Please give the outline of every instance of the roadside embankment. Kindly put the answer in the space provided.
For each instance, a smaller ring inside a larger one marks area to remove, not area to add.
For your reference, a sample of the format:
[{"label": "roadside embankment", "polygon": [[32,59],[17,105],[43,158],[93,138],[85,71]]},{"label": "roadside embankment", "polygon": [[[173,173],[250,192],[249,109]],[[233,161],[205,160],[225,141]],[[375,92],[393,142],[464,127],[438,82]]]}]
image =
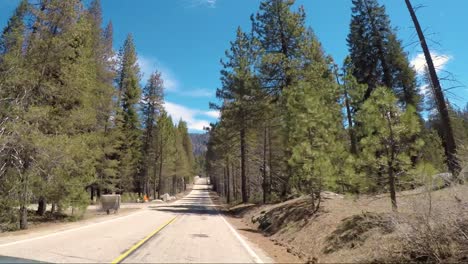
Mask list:
[{"label": "roadside embankment", "polygon": [[260,233],[275,244],[284,247],[287,252],[295,256],[302,262],[338,263],[363,262],[464,262],[468,260],[468,186],[462,185],[429,192],[423,188],[398,193],[399,213],[392,212],[388,195],[366,196],[343,196],[328,192],[323,194],[322,208],[317,212],[311,207],[308,197],[302,197],[277,204],[261,205],[242,205],[226,208],[226,213],[234,222],[253,233]]}]

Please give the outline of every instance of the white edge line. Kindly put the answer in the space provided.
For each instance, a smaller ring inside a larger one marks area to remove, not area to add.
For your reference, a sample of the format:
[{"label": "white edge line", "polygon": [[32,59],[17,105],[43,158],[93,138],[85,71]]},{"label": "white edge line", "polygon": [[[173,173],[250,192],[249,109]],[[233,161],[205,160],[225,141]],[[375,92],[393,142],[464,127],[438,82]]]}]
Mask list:
[{"label": "white edge line", "polygon": [[17,241],[12,242],[3,244],[0,244],[0,248],[4,247],[18,244],[22,243],[29,242],[54,236],[67,233],[76,231],[102,224],[116,221],[127,218],[128,217],[133,216],[137,214],[145,212],[147,210],[141,210],[122,217],[118,217],[105,221],[94,223],[80,227],[74,228],[45,235]]},{"label": "white edge line", "polygon": [[222,219],[232,232],[242,245],[244,247],[254,260],[255,263],[264,263],[260,258],[247,243],[240,235],[225,218],[220,214],[219,214]]}]

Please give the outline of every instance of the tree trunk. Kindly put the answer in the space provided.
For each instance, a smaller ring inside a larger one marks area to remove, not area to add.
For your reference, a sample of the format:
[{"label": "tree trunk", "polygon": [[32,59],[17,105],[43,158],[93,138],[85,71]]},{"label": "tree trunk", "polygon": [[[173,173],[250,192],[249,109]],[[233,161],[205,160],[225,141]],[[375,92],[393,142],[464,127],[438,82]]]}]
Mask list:
[{"label": "tree trunk", "polygon": [[158,197],[156,198],[160,199],[161,195],[162,187],[162,178],[163,160],[162,142],[162,138],[161,140],[160,155],[159,173],[158,186]]},{"label": "tree trunk", "polygon": [[396,196],[395,179],[394,175],[393,164],[391,163],[390,162],[388,170],[389,178],[389,187],[391,200],[392,206],[392,210],[396,212],[398,210]]},{"label": "tree trunk", "polygon": [[248,203],[248,199],[249,199],[247,191],[247,185],[246,164],[246,147],[245,130],[243,127],[240,132],[241,156],[241,182],[242,202],[244,203]]},{"label": "tree trunk", "polygon": [[229,159],[228,158],[227,169],[227,194],[226,192],[227,199],[227,203],[230,204],[231,202],[231,191],[230,178],[232,178],[231,176],[230,169],[231,165],[230,167]]},{"label": "tree trunk", "polygon": [[233,178],[232,176],[233,180],[232,179],[233,183],[233,193],[234,201],[237,201],[238,200],[237,189],[237,171],[235,165],[233,168]]},{"label": "tree trunk", "polygon": [[266,162],[267,148],[267,128],[265,125],[264,131],[263,158],[262,172],[263,180],[262,186],[263,188],[263,204],[266,204],[267,200],[267,190],[268,186],[267,177],[267,166]]},{"label": "tree trunk", "polygon": [[410,1],[411,0],[405,0],[408,9],[416,29],[426,61],[432,85],[433,93],[436,101],[438,112],[439,112],[442,124],[442,134],[447,164],[450,172],[455,176],[459,173],[461,168],[458,160],[456,156],[456,144],[446,101],[430,52],[423,32],[418,19]]},{"label": "tree trunk", "polygon": [[23,230],[28,228],[28,223],[27,216],[28,212],[27,211],[27,207],[24,205],[23,204],[20,208],[20,229],[22,229]]},{"label": "tree trunk", "polygon": [[94,201],[94,187],[92,186],[90,186],[90,199],[93,203]]},{"label": "tree trunk", "polygon": [[41,196],[39,199],[38,204],[38,208],[36,212],[36,214],[40,216],[44,216],[46,211],[46,200],[45,198]]},{"label": "tree trunk", "polygon": [[343,87],[345,106],[347,119],[348,121],[348,128],[350,139],[351,149],[350,147],[350,152],[355,155],[357,154],[357,140],[354,129],[354,124],[352,116],[348,93],[346,85],[347,84],[341,85],[338,73],[338,68],[336,65],[335,72],[336,80],[338,85],[342,87]]}]

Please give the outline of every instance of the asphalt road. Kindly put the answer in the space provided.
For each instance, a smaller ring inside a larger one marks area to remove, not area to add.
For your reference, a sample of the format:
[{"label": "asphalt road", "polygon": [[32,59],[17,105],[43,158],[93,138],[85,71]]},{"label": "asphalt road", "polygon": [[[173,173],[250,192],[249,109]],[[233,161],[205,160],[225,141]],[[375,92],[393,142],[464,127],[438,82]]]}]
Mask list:
[{"label": "asphalt road", "polygon": [[205,179],[200,179],[188,196],[171,204],[149,205],[145,208],[129,215],[107,219],[99,222],[85,224],[64,230],[50,232],[46,234],[31,234],[15,237],[0,237],[0,263],[14,261],[23,262],[27,260],[48,262],[73,263],[93,262],[154,263],[251,263],[273,262],[270,258],[240,235],[235,230],[217,211],[209,196],[208,186]]}]

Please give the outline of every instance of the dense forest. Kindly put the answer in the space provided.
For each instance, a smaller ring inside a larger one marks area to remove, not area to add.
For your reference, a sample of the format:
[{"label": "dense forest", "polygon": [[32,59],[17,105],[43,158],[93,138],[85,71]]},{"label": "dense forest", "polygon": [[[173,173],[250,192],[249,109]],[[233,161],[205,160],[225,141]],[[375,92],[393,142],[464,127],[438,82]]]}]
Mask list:
[{"label": "dense forest", "polygon": [[[390,193],[392,208],[396,211],[398,207],[396,192],[424,185],[427,181],[426,176],[449,171],[452,175],[450,181],[462,181],[459,172],[467,163],[468,129],[468,105],[463,109],[457,108],[448,101],[433,62],[426,39],[410,1],[402,1],[401,10],[411,16],[419,41],[427,62],[426,76],[419,76],[410,64],[407,53],[383,5],[376,0],[353,0],[348,39],[349,56],[342,62],[336,62],[325,53],[318,38],[306,23],[306,14],[302,7],[295,9],[293,0],[263,0],[257,13],[251,16],[252,28],[239,29],[222,62],[221,79],[223,84],[216,92],[221,104],[212,103],[211,107],[221,111],[220,121],[209,128],[210,139],[206,156],[206,172],[212,180],[215,190],[230,203],[246,202],[274,202],[305,194],[310,196],[311,204],[317,208],[320,204],[320,193],[325,190],[342,193],[365,194]],[[418,88],[423,85],[430,87],[425,94]]]},{"label": "dense forest", "polygon": [[28,209],[31,203],[38,203],[37,215],[45,215],[48,203],[52,212],[60,212],[68,208],[85,209],[92,199],[103,194],[116,193],[120,194],[131,193],[157,198],[164,193],[174,194],[183,191],[194,174],[195,162],[186,123],[181,120],[175,123],[163,108],[164,96],[164,83],[159,72],[154,72],[143,87],[133,38],[129,34],[118,54],[113,52],[113,31],[112,22],[103,27],[100,0],[93,0],[88,7],[79,0],[49,0],[30,2],[22,0],[0,36],[0,216],[1,230],[8,222],[25,229],[28,225]]}]

